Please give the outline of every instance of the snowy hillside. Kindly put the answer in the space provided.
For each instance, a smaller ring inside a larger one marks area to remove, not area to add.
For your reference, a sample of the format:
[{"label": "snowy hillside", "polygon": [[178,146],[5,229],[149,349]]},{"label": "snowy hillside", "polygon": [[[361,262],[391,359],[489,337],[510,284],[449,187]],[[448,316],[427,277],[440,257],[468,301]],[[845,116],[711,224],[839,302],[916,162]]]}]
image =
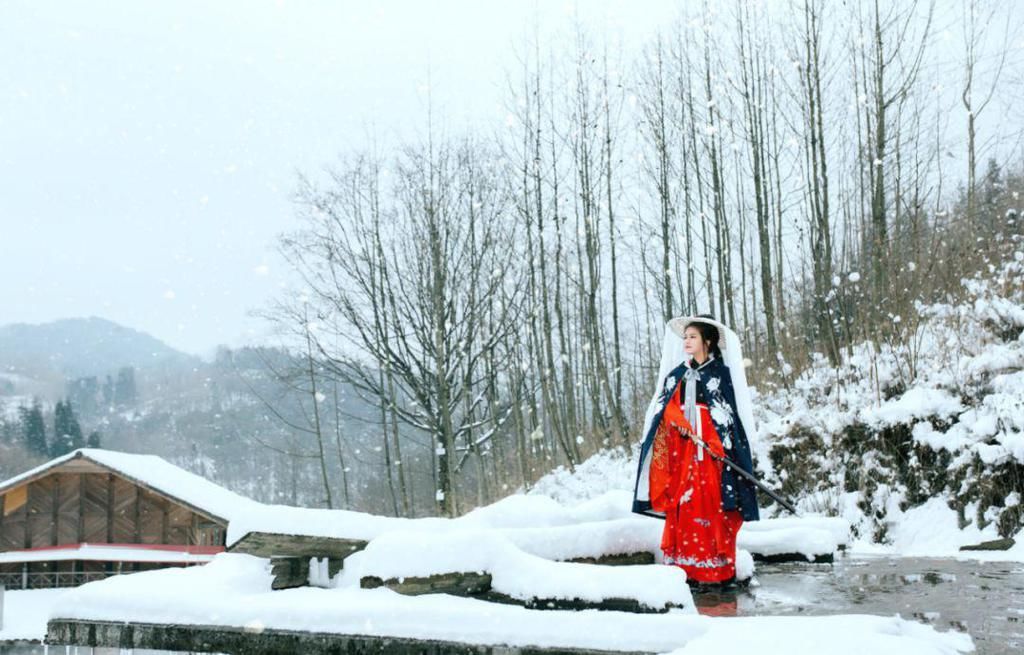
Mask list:
[{"label": "snowy hillside", "polygon": [[859,344],[837,370],[821,361],[798,378],[793,392],[780,391],[759,399],[761,425],[758,443],[760,467],[788,492],[799,490],[801,507],[841,514],[850,520],[859,535],[886,543],[900,538],[908,509],[921,506],[940,508],[933,498],[953,508],[960,528],[989,535],[1013,536],[1024,524],[1019,498],[1024,490],[1024,253],[1017,252],[1013,260],[983,278],[963,281],[968,301],[957,305],[920,305],[897,343]]},{"label": "snowy hillside", "polygon": [[[917,555],[950,555],[962,545],[1018,534],[1024,524],[1024,361],[1024,253],[1017,252],[1013,260],[983,279],[964,280],[968,301],[957,305],[920,305],[918,316],[898,321],[907,325],[897,342],[857,345],[836,370],[822,356],[796,379],[792,389],[774,390],[754,398],[759,433],[752,443],[759,470],[769,484],[795,501],[802,513],[845,517],[852,525],[859,549],[873,548]],[[572,474],[561,468],[537,482],[530,492],[576,503],[610,489],[632,490],[637,454],[609,451],[590,458]],[[1024,560],[1024,544],[1019,543],[1007,557]],[[769,504],[765,516],[783,516],[785,510]]]}]

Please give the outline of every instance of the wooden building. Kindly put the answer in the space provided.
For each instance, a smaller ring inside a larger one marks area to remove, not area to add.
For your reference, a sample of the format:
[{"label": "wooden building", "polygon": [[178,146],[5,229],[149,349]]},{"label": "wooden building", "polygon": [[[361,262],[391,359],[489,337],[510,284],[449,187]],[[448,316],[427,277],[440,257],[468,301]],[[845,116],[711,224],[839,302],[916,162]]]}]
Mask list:
[{"label": "wooden building", "polygon": [[9,589],[71,586],[119,573],[206,562],[223,549],[230,514],[254,502],[154,456],[130,454],[98,449],[81,449],[0,483],[0,582]]}]

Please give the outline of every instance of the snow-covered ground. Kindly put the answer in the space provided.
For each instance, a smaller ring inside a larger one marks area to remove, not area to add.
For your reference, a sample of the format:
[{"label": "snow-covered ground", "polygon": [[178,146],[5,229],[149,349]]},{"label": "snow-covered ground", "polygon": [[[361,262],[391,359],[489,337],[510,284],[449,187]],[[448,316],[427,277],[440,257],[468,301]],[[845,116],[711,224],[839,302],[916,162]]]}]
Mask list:
[{"label": "snow-covered ground", "polygon": [[852,549],[856,553],[876,553],[912,557],[950,557],[986,561],[1005,561],[1024,562],[1024,534],[1017,532],[1014,546],[1004,551],[959,551],[960,547],[1000,538],[993,523],[982,530],[971,524],[962,529],[958,528],[956,512],[949,507],[945,499],[936,497],[928,500],[922,505],[902,512],[890,531],[891,544],[875,544],[864,538],[854,541]]},{"label": "snow-covered ground", "polygon": [[80,587],[57,599],[51,614],[66,618],[234,626],[256,630],[281,629],[350,634],[395,636],[481,644],[606,649],[676,653],[680,655],[720,652],[722,648],[749,648],[761,655],[805,653],[896,655],[951,655],[972,650],[972,639],[964,633],[938,631],[929,626],[895,617],[866,616],[713,618],[694,614],[684,610],[660,614],[588,611],[543,611],[443,595],[403,596],[386,589],[364,590],[345,585],[330,589],[308,588],[271,592],[268,561],[246,555],[222,554],[203,567],[156,571],[118,577]]},{"label": "snow-covered ground", "polygon": [[66,590],[62,589],[43,589],[45,590],[9,591],[4,592],[4,606],[2,626],[0,626],[0,643],[7,641],[40,641],[45,634],[46,625],[51,609]]},{"label": "snow-covered ground", "polygon": [[[370,545],[347,559],[343,570],[332,580],[315,580],[324,586],[272,592],[268,560],[239,554],[220,554],[206,566],[146,572],[92,583],[69,592],[55,602],[50,615],[61,618],[233,626],[438,639],[472,643],[700,653],[720,649],[724,643],[754,646],[764,655],[779,652],[861,653],[867,647],[875,653],[960,653],[973,648],[969,635],[943,631],[902,618],[855,615],[819,617],[712,617],[698,615],[682,570],[664,566],[602,566],[554,561],[614,553],[649,551],[657,557],[662,521],[629,514],[631,479],[632,457],[607,452],[580,466],[574,474],[558,470],[545,478],[528,494],[516,494],[456,519],[401,520],[349,512],[267,507],[253,514],[237,513],[228,534],[230,543],[252,530],[366,539]],[[636,599],[651,607],[675,607],[665,614],[633,614],[621,612],[535,610],[443,595],[404,596],[387,589],[360,589],[362,577],[399,578],[457,571],[485,571],[491,574],[493,590],[514,598]],[[830,552],[847,541],[849,526],[842,518],[771,519],[741,531],[741,540],[772,552]],[[737,567],[743,578],[754,573],[751,554],[740,550]]]},{"label": "snow-covered ground", "polygon": [[[757,644],[759,653],[791,652],[854,653],[870,647],[877,653],[959,653],[972,648],[969,635],[944,632],[897,617],[853,616],[724,618],[698,615],[683,572],[674,566],[603,566],[555,561],[615,553],[658,552],[662,521],[629,514],[630,490],[615,487],[617,481],[630,479],[631,457],[605,453],[579,467],[574,475],[559,470],[544,478],[531,493],[514,495],[455,519],[400,520],[348,512],[268,507],[251,515],[236,508],[228,541],[236,540],[251,529],[367,539],[368,548],[347,558],[343,571],[320,587],[271,592],[268,560],[239,554],[220,554],[205,566],[162,570],[115,577],[63,592],[16,592],[37,608],[33,616],[18,618],[22,636],[42,638],[47,617],[236,626],[439,639],[476,643],[701,653],[728,643]],[[400,578],[456,571],[490,572],[494,591],[516,598],[560,598],[598,601],[611,598],[633,598],[652,608],[673,606],[667,614],[641,615],[619,612],[534,610],[436,594],[410,597],[385,589],[360,589],[362,577]],[[747,526],[740,541],[755,544],[764,552],[830,552],[847,540],[848,526],[841,518],[813,517],[801,519],[777,519]],[[755,570],[749,553],[741,550],[737,558],[740,577],[750,577]],[[766,635],[785,635],[776,651],[766,649]]]},{"label": "snow-covered ground", "polygon": [[[344,570],[321,586],[271,593],[268,561],[245,555],[221,554],[206,566],[135,573],[94,582],[66,592],[16,592],[35,609],[33,615],[16,617],[20,638],[42,639],[46,617],[291,629],[492,644],[684,653],[698,653],[741,645],[755,646],[764,655],[779,652],[861,653],[866,647],[875,653],[953,654],[972,650],[971,637],[896,617],[853,615],[818,617],[712,617],[698,615],[681,569],[664,566],[604,566],[558,562],[573,558],[646,551],[658,556],[661,521],[629,514],[631,491],[620,484],[631,479],[632,459],[624,454],[602,453],[571,474],[556,470],[529,493],[509,496],[457,519],[398,520],[355,513],[271,508],[250,516],[244,509],[234,508],[229,540],[236,540],[252,529],[368,539],[368,548],[347,558]],[[652,608],[672,606],[665,614],[632,614],[627,612],[538,610],[442,595],[402,596],[385,588],[366,590],[358,585],[362,577],[398,578],[458,571],[488,571],[495,591],[517,599],[550,598],[598,601],[613,598],[633,598]],[[841,518],[776,519],[749,525],[740,534],[740,542],[756,543],[763,552],[830,552],[848,539],[848,525]],[[740,550],[736,567],[742,578],[755,573],[751,554]]]}]

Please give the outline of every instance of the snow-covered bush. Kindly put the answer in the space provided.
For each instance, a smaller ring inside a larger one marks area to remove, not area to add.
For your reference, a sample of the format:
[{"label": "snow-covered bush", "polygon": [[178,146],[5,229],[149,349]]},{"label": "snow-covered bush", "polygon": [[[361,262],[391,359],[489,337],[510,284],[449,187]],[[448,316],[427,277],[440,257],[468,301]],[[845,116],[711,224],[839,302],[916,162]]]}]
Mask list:
[{"label": "snow-covered bush", "polygon": [[760,433],[754,443],[759,467],[770,482],[798,500],[803,509],[842,515],[851,521],[860,536],[883,542],[903,511],[939,496],[960,513],[961,528],[972,522],[980,529],[995,521],[1001,535],[1009,536],[1024,526],[1024,513],[1019,500],[1024,491],[1024,253],[1018,252],[1000,267],[990,267],[986,275],[962,281],[964,298],[955,304],[919,304],[914,328],[893,343],[861,343],[851,349],[838,367],[833,368],[824,356],[815,356],[790,389],[773,391],[756,400]]}]

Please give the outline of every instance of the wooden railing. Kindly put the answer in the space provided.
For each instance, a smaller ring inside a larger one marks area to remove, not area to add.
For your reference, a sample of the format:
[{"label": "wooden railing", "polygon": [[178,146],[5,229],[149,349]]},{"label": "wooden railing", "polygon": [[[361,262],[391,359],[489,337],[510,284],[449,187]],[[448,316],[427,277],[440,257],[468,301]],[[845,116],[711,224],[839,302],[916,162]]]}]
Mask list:
[{"label": "wooden railing", "polygon": [[101,572],[24,572],[0,574],[0,586],[5,586],[8,590],[21,589],[35,589],[65,587],[71,587],[106,578],[118,574],[116,571],[111,573]]}]

